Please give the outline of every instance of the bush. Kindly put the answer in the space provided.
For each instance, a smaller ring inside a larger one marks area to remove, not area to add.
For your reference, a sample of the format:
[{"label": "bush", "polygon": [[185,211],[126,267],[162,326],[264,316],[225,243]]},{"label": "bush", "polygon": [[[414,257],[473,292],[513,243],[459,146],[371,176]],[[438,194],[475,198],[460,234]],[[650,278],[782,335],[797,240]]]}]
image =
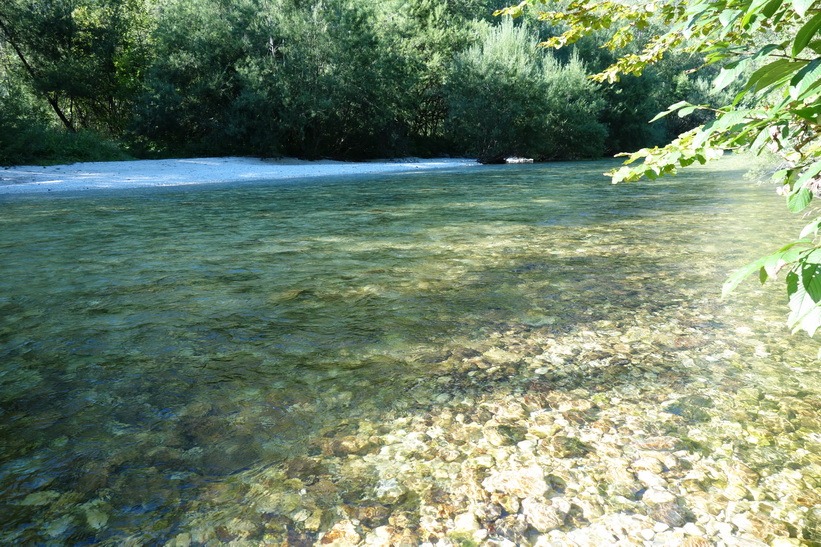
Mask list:
[{"label": "bush", "polygon": [[44,165],[70,163],[81,161],[109,161],[133,159],[114,143],[91,131],[81,131],[73,133],[52,124],[44,113],[31,109],[24,115],[9,96],[0,101],[0,165],[7,166],[29,164]]},{"label": "bush", "polygon": [[512,155],[532,157],[539,160],[554,159],[568,159],[602,156],[606,129],[597,119],[604,103],[599,97],[597,85],[589,81],[583,65],[576,56],[563,66],[550,53],[536,49],[537,37],[524,26],[517,27],[509,18],[488,31],[483,41],[455,58],[450,79],[445,89],[448,108],[447,131],[459,152],[490,162]]}]

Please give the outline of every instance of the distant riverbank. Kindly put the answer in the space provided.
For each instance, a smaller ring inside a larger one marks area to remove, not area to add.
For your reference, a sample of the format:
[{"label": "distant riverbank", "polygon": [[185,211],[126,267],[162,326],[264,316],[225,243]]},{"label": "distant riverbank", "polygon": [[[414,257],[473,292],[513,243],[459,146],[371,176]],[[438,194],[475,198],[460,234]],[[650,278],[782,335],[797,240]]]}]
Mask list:
[{"label": "distant riverbank", "polygon": [[311,161],[286,158],[282,159],[264,159],[241,157],[225,157],[221,158],[209,158],[80,163],[42,167],[38,166],[17,166],[0,170],[0,194],[13,194],[149,187],[296,179],[333,176],[407,172],[479,165],[473,159],[430,159],[408,158],[397,160],[380,160],[365,162],[344,162],[327,160]]}]

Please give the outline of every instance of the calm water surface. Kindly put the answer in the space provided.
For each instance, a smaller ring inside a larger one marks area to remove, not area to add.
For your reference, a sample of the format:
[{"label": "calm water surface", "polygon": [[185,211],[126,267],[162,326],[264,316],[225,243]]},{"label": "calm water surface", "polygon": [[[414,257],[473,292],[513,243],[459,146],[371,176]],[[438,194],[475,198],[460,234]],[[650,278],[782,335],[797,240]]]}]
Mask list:
[{"label": "calm water surface", "polygon": [[[800,336],[790,338],[782,325],[785,310],[780,288],[757,289],[742,302],[717,302],[725,274],[795,234],[796,222],[785,223],[782,203],[770,190],[743,180],[739,162],[730,162],[666,181],[613,186],[600,174],[612,164],[599,162],[472,169],[443,173],[214,188],[146,190],[3,198],[0,202],[0,482],[1,543],[118,543],[127,537],[160,545],[187,527],[193,513],[242,511],[231,503],[231,484],[316,451],[311,439],[355,430],[358,419],[378,424],[447,404],[435,378],[496,332],[516,332],[555,336],[599,328],[603,321],[622,333],[682,315],[711,339],[724,341],[731,352],[739,332],[761,351],[765,365],[742,370],[751,383],[792,386],[805,397],[820,400],[813,345]],[[740,362],[730,359],[727,375],[739,375]],[[493,391],[494,382],[462,390]],[[634,341],[668,348],[658,339]],[[719,366],[711,378],[723,382]]]}]

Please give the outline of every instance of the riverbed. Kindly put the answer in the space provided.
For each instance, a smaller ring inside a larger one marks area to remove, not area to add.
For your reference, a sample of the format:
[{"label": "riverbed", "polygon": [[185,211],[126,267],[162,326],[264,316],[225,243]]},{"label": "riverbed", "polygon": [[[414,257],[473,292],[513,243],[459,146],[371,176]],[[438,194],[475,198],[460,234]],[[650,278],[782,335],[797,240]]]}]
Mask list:
[{"label": "riverbed", "polygon": [[813,341],[786,331],[784,289],[750,280],[728,301],[718,299],[725,275],[795,236],[801,221],[788,218],[780,197],[744,178],[743,161],[731,160],[667,180],[612,186],[602,174],[614,162],[478,167],[424,173],[256,182],[0,198],[0,436],[1,544],[314,545],[810,545],[821,540],[821,380]]}]

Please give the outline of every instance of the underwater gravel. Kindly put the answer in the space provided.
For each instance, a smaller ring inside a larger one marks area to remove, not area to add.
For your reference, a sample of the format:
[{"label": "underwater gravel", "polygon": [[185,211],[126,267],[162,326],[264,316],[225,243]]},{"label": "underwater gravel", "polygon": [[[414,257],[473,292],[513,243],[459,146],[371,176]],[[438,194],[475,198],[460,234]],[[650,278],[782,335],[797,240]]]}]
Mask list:
[{"label": "underwater gravel", "polygon": [[343,436],[329,431],[312,439],[310,453],[244,478],[222,500],[242,510],[227,517],[219,510],[193,514],[169,545],[182,546],[229,542],[233,545],[378,545],[591,546],[614,545],[704,546],[813,545],[821,540],[821,403],[816,372],[789,369],[789,356],[776,356],[746,328],[732,342],[714,338],[687,313],[680,320],[650,321],[651,326],[629,326],[601,320],[586,331],[565,333],[527,327],[492,333],[481,343],[454,351],[428,385],[417,388],[420,398],[434,398],[426,412],[393,412],[394,418],[353,423]]}]

